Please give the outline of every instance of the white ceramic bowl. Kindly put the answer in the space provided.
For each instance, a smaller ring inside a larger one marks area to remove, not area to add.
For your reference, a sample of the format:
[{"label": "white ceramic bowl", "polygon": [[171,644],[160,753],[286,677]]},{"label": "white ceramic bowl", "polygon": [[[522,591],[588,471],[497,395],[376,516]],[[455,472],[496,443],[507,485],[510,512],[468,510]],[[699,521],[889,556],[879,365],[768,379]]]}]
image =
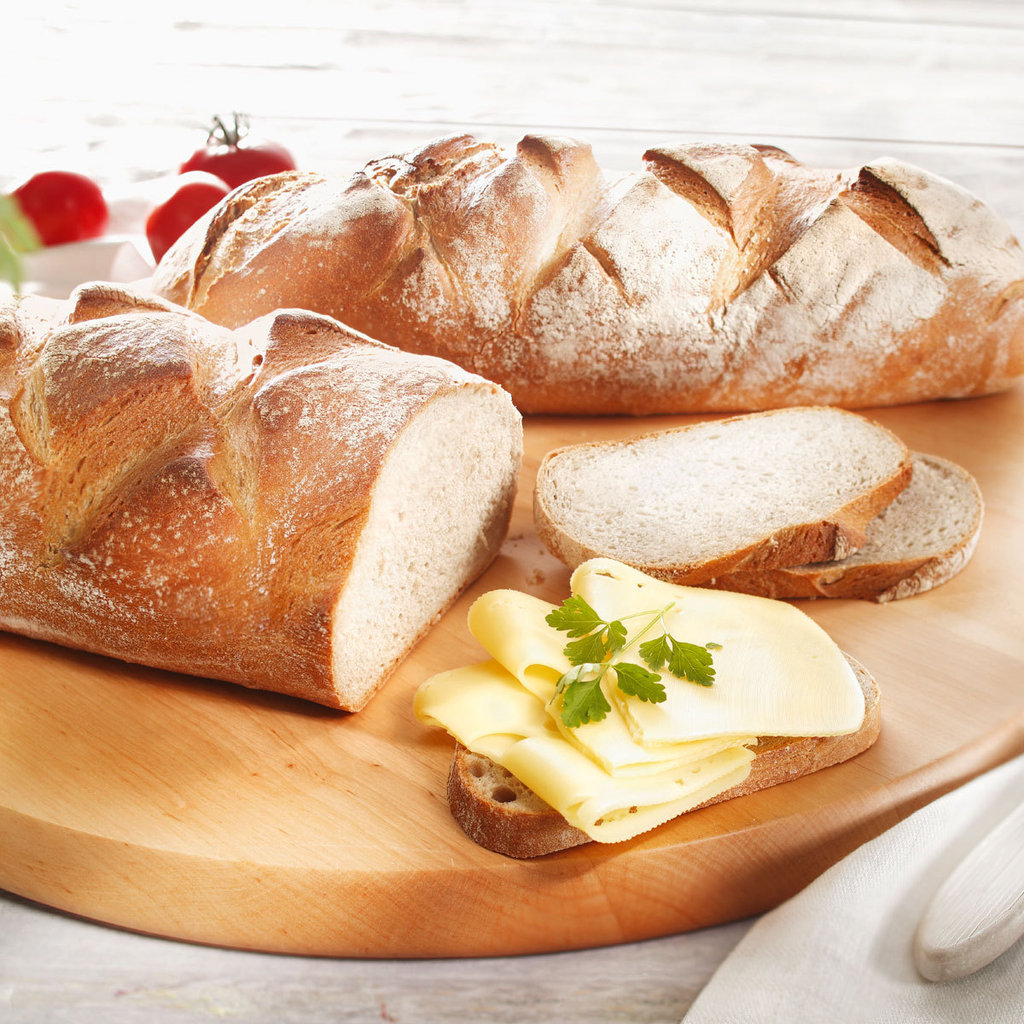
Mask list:
[{"label": "white ceramic bowl", "polygon": [[23,259],[23,292],[65,298],[79,284],[92,281],[107,281],[125,283],[141,281],[151,276],[154,266],[145,237],[133,235],[106,235],[92,240],[48,247],[26,255]]}]

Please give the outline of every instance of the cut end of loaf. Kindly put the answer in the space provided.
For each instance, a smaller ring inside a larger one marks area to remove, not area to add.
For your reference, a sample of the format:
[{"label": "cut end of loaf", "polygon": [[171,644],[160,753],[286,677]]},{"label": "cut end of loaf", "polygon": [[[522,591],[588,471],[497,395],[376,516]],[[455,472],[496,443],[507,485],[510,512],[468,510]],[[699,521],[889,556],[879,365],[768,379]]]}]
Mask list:
[{"label": "cut end of loaf", "polygon": [[522,452],[519,416],[505,393],[488,385],[465,387],[436,396],[404,430],[390,452],[378,479],[347,583],[333,613],[332,662],[334,684],[340,707],[354,712],[365,705],[415,643],[495,557],[508,527]]}]

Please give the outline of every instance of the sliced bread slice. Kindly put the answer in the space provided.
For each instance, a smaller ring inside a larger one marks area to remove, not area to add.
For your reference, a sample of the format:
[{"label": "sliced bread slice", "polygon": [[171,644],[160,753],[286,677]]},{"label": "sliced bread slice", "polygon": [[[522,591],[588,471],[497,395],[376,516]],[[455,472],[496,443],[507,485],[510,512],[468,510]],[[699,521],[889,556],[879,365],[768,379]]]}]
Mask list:
[{"label": "sliced bread slice", "polygon": [[867,523],[892,502],[911,480],[911,454],[906,445],[886,428],[862,416],[834,407],[788,408],[712,421],[621,440],[565,446],[547,453],[539,468],[534,498],[534,516],[539,537],[554,555],[572,568],[594,556],[609,556],[669,582],[694,585],[740,570],[828,561],[847,557],[865,543]]},{"label": "sliced bread slice", "polygon": [[982,496],[974,477],[959,465],[937,456],[914,453],[911,484],[868,525],[866,545],[846,559],[822,563],[731,572],[708,582],[711,587],[782,599],[824,597],[868,599],[885,602],[919,594],[947,581],[964,568],[974,551],[980,533],[984,509]]},{"label": "sliced bread slice", "polygon": [[[466,834],[480,846],[510,857],[522,859],[540,856],[591,842],[586,834],[568,823],[562,816],[499,764],[457,743],[447,782],[447,797],[452,815]],[[749,774],[743,782],[708,801],[705,807],[774,786],[848,760],[870,747],[879,735],[881,722],[880,697],[876,681],[856,659],[846,655],[865,696],[865,714],[860,728],[852,734],[824,737],[765,737],[757,740]]]}]

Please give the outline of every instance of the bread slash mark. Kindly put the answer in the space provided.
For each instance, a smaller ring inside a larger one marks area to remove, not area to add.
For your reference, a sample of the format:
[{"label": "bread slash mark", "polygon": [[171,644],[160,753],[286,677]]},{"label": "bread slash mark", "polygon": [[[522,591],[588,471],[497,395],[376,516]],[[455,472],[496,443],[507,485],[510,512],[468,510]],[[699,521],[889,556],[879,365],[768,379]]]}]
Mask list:
[{"label": "bread slash mark", "polygon": [[950,264],[941,251],[941,246],[918,211],[897,189],[880,179],[867,167],[863,167],[849,189],[840,195],[841,201],[881,237],[915,264],[938,277]]}]

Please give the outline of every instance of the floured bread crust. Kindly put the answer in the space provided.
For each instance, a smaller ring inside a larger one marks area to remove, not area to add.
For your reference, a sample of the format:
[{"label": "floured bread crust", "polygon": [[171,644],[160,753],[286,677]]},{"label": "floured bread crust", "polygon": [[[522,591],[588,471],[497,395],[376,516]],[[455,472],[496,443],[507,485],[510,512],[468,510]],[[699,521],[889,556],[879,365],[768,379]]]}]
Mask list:
[{"label": "floured bread crust", "polygon": [[181,239],[156,269],[157,292],[231,327],[281,307],[313,308],[403,349],[443,356],[506,387],[522,411],[540,413],[645,413],[745,411],[797,404],[834,404],[852,408],[983,394],[1004,389],[1024,375],[1024,256],[1007,226],[977,199],[943,178],[890,158],[841,171],[808,168],[774,147],[693,144],[650,149],[640,171],[615,178],[603,174],[586,142],[527,135],[511,154],[465,134],[438,140],[412,153],[374,161],[346,182],[294,171],[239,188]]},{"label": "floured bread crust", "polygon": [[[139,663],[269,689],[352,710],[364,705],[415,640],[495,555],[507,528],[523,448],[519,415],[501,389],[442,360],[413,356],[373,341],[327,318],[303,311],[281,311],[231,332],[159,299],[145,299],[114,286],[92,285],[79,290],[66,305],[25,298],[0,308],[0,628]],[[346,630],[337,621],[350,592],[376,604],[377,622]],[[383,548],[409,561],[382,594],[379,560]],[[407,520],[366,529],[384,499]],[[447,443],[434,421],[466,417]],[[445,482],[468,493],[461,503],[445,495]],[[418,465],[429,486],[406,483]],[[397,451],[403,474],[385,473]],[[354,680],[344,674],[349,664],[359,666]]]}]

